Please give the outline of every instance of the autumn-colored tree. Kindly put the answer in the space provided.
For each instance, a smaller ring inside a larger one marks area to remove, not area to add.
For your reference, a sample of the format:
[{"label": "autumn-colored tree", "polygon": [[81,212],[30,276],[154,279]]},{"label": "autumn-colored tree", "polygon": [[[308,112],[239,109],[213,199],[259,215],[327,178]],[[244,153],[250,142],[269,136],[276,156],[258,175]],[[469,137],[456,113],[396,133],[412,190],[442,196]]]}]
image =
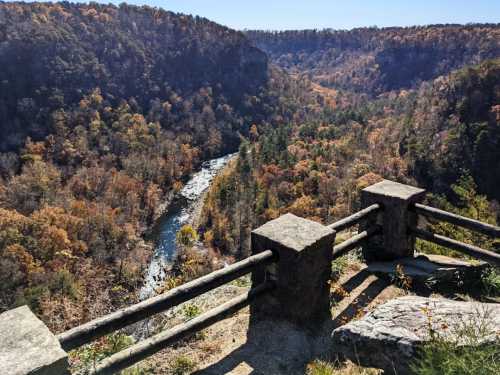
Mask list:
[{"label": "autumn-colored tree", "polygon": [[191,246],[198,240],[198,236],[195,230],[189,225],[184,225],[178,232],[176,237],[178,243],[184,246],[190,247]]}]

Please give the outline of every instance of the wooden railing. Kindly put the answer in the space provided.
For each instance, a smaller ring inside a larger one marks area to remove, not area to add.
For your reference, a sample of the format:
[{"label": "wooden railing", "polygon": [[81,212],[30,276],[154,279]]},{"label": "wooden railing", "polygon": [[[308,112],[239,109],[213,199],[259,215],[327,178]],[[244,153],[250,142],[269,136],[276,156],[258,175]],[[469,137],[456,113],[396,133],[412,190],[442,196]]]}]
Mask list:
[{"label": "wooden railing", "polygon": [[[494,238],[500,238],[500,227],[485,223],[472,219],[451,213],[442,210],[417,203],[413,205],[412,209],[419,215],[456,225]],[[500,267],[500,254],[472,245],[421,229],[414,227],[411,230],[418,238],[446,247]]]},{"label": "wooden railing", "polygon": [[236,297],[225,303],[185,323],[180,324],[172,328],[155,335],[110,356],[99,363],[91,374],[114,374],[152,355],[179,340],[185,337],[197,332],[223,319],[229,315],[236,312],[242,308],[249,305],[255,299],[271,291],[274,287],[274,283],[270,280],[252,289],[243,295]]},{"label": "wooden railing", "polygon": [[[258,267],[264,266],[277,260],[276,256],[271,250],[267,250],[226,267],[172,289],[160,295],[148,299],[136,304],[116,311],[110,314],[76,327],[57,336],[62,348],[67,351],[71,350],[88,343],[95,339],[169,309],[253,271]],[[94,372],[96,374],[113,374],[135,363],[160,350],[173,342],[202,329],[247,305],[256,298],[269,291],[273,288],[273,281],[265,281],[242,296],[237,297],[222,305],[192,320],[149,338],[111,356],[98,364]]]},{"label": "wooden railing", "polygon": [[[381,232],[381,226],[375,224],[365,230],[360,232],[349,239],[333,247],[333,259],[336,259],[344,255],[350,251],[359,247],[367,240]],[[352,215],[338,221],[328,226],[330,228],[338,232],[351,228],[356,225],[381,212],[382,206],[376,203]]]},{"label": "wooden railing", "polygon": [[417,214],[453,224],[465,228],[475,231],[494,238],[500,238],[500,227],[489,224],[445,211],[439,209],[416,203],[413,208]]},{"label": "wooden railing", "polygon": [[251,272],[257,267],[268,264],[277,260],[272,251],[268,250],[243,260],[177,287],[155,297],[150,298],[134,305],[121,309],[103,317],[99,318],[60,334],[57,337],[63,349],[67,350],[71,350],[90,342],[95,339],[132,324],[178,305],[204,293],[236,279]]},{"label": "wooden railing", "polygon": [[[247,292],[191,320],[159,333],[105,359],[96,365],[93,374],[112,374],[144,359],[178,340],[205,328],[244,307],[249,305],[251,315],[269,319],[280,319],[312,331],[321,327],[325,319],[331,318],[329,281],[332,261],[354,249],[361,247],[366,262],[390,260],[414,256],[414,245],[416,237],[456,250],[498,266],[500,262],[499,254],[417,228],[418,216],[424,216],[461,226],[496,238],[500,237],[500,228],[420,204],[425,194],[424,190],[384,180],[363,190],[361,194],[362,210],[333,224],[327,226],[289,214],[284,215],[263,225],[252,232],[252,255],[243,260],[177,287],[157,296],[91,321],[55,336],[25,306],[0,315],[0,335],[5,334],[19,333],[19,339],[9,339],[4,342],[19,342],[16,348],[0,343],[0,353],[7,352],[14,363],[0,363],[0,373],[8,373],[18,369],[21,362],[26,371],[17,373],[32,373],[33,369],[46,368],[51,373],[68,374],[67,351],[77,348],[98,338],[164,311],[247,274],[252,273],[252,288]],[[336,232],[350,228],[359,225],[356,235],[334,247]],[[32,331],[26,336],[26,325]],[[6,333],[1,332],[5,325]],[[258,303],[252,303],[258,298]]]},{"label": "wooden railing", "polygon": [[378,226],[373,226],[361,232],[347,240],[333,247],[333,258],[336,259],[346,254],[350,251],[354,249],[358,248],[371,238],[381,233],[381,228]]},{"label": "wooden railing", "polygon": [[375,203],[366,208],[363,209],[358,212],[353,214],[330,225],[328,227],[338,232],[345,230],[358,224],[362,221],[366,220],[367,217],[374,215],[378,213],[382,210],[382,205]]}]

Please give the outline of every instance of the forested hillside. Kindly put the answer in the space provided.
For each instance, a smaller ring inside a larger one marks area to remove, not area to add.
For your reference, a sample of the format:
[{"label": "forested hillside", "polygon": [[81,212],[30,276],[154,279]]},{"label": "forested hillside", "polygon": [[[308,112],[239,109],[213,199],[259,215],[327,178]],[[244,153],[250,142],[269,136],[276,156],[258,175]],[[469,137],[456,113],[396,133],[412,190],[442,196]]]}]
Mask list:
[{"label": "forested hillside", "polygon": [[436,78],[467,65],[477,64],[486,59],[500,57],[500,28],[498,24],[484,25],[473,25],[441,25],[401,28],[397,27],[385,28],[361,28],[348,31],[338,30],[296,30],[279,32],[249,31],[245,33],[257,46],[267,53],[272,62],[282,67],[291,73],[303,75],[324,86],[374,95],[392,90],[415,88],[422,82]]},{"label": "forested hillside", "polygon": [[426,187],[432,193],[443,196],[436,204],[445,204],[448,210],[467,210],[467,215],[486,221],[495,220],[500,214],[498,209],[500,173],[500,59],[495,59],[453,73],[423,84],[416,90],[386,93],[373,100],[326,90],[322,111],[315,116],[274,129],[267,129],[258,141],[250,140],[242,145],[239,161],[216,180],[208,198],[204,213],[205,240],[208,245],[237,256],[248,253],[250,230],[287,212],[328,224],[359,209],[359,190],[384,178]]},{"label": "forested hillside", "polygon": [[[137,8],[124,4],[119,7],[100,5],[85,6],[68,3],[50,4],[37,3],[31,4],[5,3],[0,6],[0,85],[0,120],[2,135],[0,150],[12,149],[22,144],[26,136],[40,140],[50,132],[53,111],[77,104],[87,94],[99,87],[105,105],[118,105],[124,100],[128,100],[133,111],[149,115],[149,120],[160,121],[163,128],[184,132],[194,137],[197,144],[209,144],[208,136],[220,138],[222,133],[226,142],[235,141],[237,129],[244,131],[242,117],[259,115],[262,111],[253,105],[249,97],[258,94],[267,81],[267,59],[264,53],[253,47],[243,35],[202,18],[195,18],[148,7]],[[209,149],[220,147],[212,144]]]},{"label": "forested hillside", "polygon": [[500,179],[500,59],[485,62],[478,66],[465,68],[448,76],[438,78],[431,84],[423,85],[418,92],[413,109],[410,113],[410,122],[406,127],[401,143],[401,153],[406,156],[410,164],[410,172],[420,184],[429,187],[432,191],[448,193],[451,184],[455,183],[464,172],[470,173],[478,187],[479,192],[492,200],[500,201],[500,193],[498,186]]},{"label": "forested hillside", "polygon": [[247,31],[246,35],[268,54],[271,61],[305,83],[311,79],[310,92],[315,98],[318,111],[308,117],[276,128],[264,129],[260,137],[251,137],[243,146],[238,162],[215,182],[206,204],[202,228],[207,245],[238,257],[248,252],[251,229],[286,212],[326,223],[345,216],[359,208],[359,190],[383,178],[420,185],[454,203],[462,201],[455,193],[457,184],[465,183],[469,198],[483,193],[493,204],[481,218],[488,220],[496,215],[494,207],[500,196],[495,188],[500,178],[498,171],[500,82],[499,63],[500,49],[500,27],[496,25],[437,25],[405,28],[366,28],[347,31],[323,30],[285,31],[281,32]]},{"label": "forested hillside", "polygon": [[500,160],[499,25],[442,26],[341,31],[237,32],[203,19],[146,7],[59,3],[0,3],[0,223],[0,312],[26,302],[56,332],[102,314],[133,299],[151,251],[144,237],[160,210],[203,160],[239,149],[239,157],[216,179],[201,214],[199,232],[209,251],[202,254],[229,255],[238,258],[248,255],[250,230],[286,212],[326,223],[349,214],[359,206],[359,190],[383,177],[421,185],[457,204],[451,184],[465,184],[468,197],[478,198],[490,221],[494,220],[494,205],[487,203],[499,199]]},{"label": "forested hillside", "polygon": [[294,112],[285,100],[290,82],[285,75],[268,66],[265,54],[251,45],[244,35],[203,19],[180,15],[154,8],[123,5],[79,5],[68,3],[1,3],[0,8],[0,199],[0,311],[26,302],[56,331],[109,311],[134,295],[152,250],[143,244],[143,234],[172,192],[181,188],[184,180],[205,158],[236,150],[242,136],[247,136],[251,125],[276,126],[289,120]]}]

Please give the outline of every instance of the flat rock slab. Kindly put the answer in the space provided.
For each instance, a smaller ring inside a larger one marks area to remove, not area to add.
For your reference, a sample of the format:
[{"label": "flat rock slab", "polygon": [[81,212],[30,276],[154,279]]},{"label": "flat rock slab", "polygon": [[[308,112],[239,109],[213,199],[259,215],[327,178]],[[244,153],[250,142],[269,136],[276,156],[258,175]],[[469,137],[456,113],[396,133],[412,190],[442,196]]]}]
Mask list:
[{"label": "flat rock slab", "polygon": [[489,266],[485,263],[473,264],[464,260],[457,259],[445,256],[429,254],[421,254],[415,257],[402,258],[395,261],[381,262],[373,262],[368,265],[367,270],[379,276],[387,276],[391,277],[397,273],[397,267],[401,265],[404,276],[408,276],[419,286],[425,286],[432,289],[443,289],[451,286],[455,291],[457,287],[463,286],[474,285],[479,281],[482,272]]},{"label": "flat rock slab", "polygon": [[332,334],[333,351],[342,354],[352,361],[366,367],[373,367],[383,369],[385,373],[402,375],[409,374],[409,365],[416,355],[419,348],[430,340],[431,329],[443,339],[451,340],[459,345],[466,345],[459,333],[464,326],[477,326],[481,322],[488,321],[488,334],[484,335],[481,343],[494,342],[500,339],[500,304],[490,304],[475,302],[461,302],[444,299],[428,298],[416,296],[407,296],[392,300],[378,307],[361,319],[347,324],[334,330]]},{"label": "flat rock slab", "polygon": [[23,306],[0,314],[0,374],[19,375],[51,375],[56,374],[60,375],[69,374],[67,355],[62,349],[57,339],[42,322],[30,310],[27,306]]}]

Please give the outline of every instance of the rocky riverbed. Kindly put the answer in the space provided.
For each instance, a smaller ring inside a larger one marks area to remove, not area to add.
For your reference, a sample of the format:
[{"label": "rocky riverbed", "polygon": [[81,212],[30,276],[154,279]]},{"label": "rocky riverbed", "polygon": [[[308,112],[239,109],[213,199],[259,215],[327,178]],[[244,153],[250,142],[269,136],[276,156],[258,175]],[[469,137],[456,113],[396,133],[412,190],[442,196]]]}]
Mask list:
[{"label": "rocky riverbed", "polygon": [[176,236],[177,232],[183,225],[192,224],[197,221],[196,216],[200,214],[205,194],[217,173],[225,167],[229,161],[235,157],[235,154],[230,154],[207,161],[203,163],[201,168],[198,172],[194,173],[178,194],[174,196],[164,214],[159,219],[154,232],[155,242],[156,244],[154,253],[146,272],[144,285],[139,292],[139,298],[144,299],[153,296],[156,290],[161,284],[176,254]]}]

